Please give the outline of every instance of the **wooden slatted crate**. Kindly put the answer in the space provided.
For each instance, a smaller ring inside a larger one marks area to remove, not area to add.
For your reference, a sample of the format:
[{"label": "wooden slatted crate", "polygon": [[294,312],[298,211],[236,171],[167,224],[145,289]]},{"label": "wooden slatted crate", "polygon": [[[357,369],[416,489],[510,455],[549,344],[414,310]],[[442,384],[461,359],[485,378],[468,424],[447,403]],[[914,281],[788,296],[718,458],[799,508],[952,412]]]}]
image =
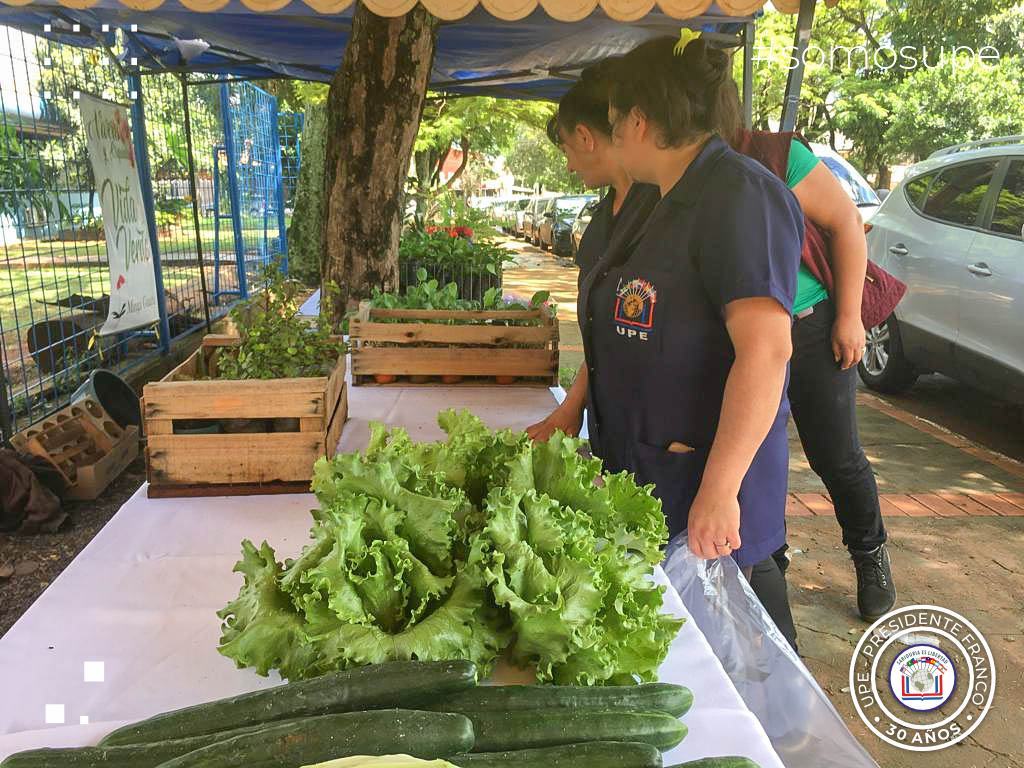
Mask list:
[{"label": "wooden slatted crate", "polygon": [[[435,385],[443,384],[483,385],[512,382],[522,385],[552,386],[558,384],[558,324],[547,309],[528,310],[468,311],[383,309],[372,308],[364,301],[357,316],[349,320],[349,336],[354,384],[383,384],[378,378],[398,377],[396,381],[385,383],[401,386],[421,384]],[[506,320],[527,321],[532,325],[503,325]]]},{"label": "wooden slatted crate", "polygon": [[[225,348],[239,344],[237,337],[207,336],[198,350],[161,380],[144,386],[143,411],[147,439],[147,469],[150,497],[265,494],[308,491],[314,462],[322,456],[334,455],[348,411],[345,356],[341,356],[329,376],[266,380],[204,380],[202,375],[216,372],[216,360]],[[275,431],[243,431],[224,434],[223,428],[237,427],[240,419],[257,428],[270,428]]]}]

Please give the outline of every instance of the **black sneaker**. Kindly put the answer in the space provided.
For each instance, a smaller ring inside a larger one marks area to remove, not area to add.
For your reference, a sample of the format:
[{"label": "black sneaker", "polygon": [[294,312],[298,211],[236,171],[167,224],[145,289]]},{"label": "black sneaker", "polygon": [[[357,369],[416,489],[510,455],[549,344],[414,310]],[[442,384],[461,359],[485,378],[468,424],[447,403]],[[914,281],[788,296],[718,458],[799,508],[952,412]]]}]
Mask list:
[{"label": "black sneaker", "polygon": [[870,552],[851,552],[857,576],[857,597],[859,613],[865,621],[873,622],[890,611],[896,603],[897,594],[891,571],[890,561],[885,544]]}]

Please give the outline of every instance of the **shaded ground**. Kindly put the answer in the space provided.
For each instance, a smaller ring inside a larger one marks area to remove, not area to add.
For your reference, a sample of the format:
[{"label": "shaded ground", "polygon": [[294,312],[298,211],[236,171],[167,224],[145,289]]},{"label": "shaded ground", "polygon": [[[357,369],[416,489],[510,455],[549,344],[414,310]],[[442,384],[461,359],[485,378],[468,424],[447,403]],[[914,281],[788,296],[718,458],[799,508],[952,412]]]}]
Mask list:
[{"label": "shaded ground", "polygon": [[137,489],[145,479],[145,461],[140,456],[96,501],[66,502],[65,507],[71,520],[57,533],[23,537],[14,537],[0,532],[0,574],[5,564],[11,564],[15,569],[14,575],[6,579],[0,578],[0,637],[4,634]]},{"label": "shaded ground", "polygon": [[899,591],[899,605],[936,604],[966,616],[985,635],[996,660],[997,676],[995,702],[985,721],[962,744],[934,753],[910,753],[889,746],[869,732],[856,714],[849,692],[849,665],[853,651],[867,625],[855,614],[855,577],[834,521],[823,518],[801,518],[789,521],[790,543],[796,550],[789,573],[791,603],[798,626],[801,655],[854,734],[884,768],[1021,768],[1024,764],[1024,623],[1020,600],[1024,593],[1024,518],[974,517],[950,519],[928,518],[887,518],[894,575]]}]

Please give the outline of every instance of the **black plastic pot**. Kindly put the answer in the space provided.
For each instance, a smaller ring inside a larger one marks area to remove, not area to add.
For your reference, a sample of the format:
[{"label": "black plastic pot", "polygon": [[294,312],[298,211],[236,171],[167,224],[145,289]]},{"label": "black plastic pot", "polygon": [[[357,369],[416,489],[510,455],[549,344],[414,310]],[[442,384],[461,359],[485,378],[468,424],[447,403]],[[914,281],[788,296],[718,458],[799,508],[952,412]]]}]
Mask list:
[{"label": "black plastic pot", "polygon": [[482,302],[485,293],[492,288],[500,289],[502,285],[501,271],[496,276],[485,270],[462,267],[442,267],[432,264],[423,264],[417,261],[404,261],[399,264],[400,291],[404,292],[407,287],[418,283],[416,275],[420,267],[426,271],[429,279],[436,279],[441,286],[455,281],[459,290],[459,298]]}]

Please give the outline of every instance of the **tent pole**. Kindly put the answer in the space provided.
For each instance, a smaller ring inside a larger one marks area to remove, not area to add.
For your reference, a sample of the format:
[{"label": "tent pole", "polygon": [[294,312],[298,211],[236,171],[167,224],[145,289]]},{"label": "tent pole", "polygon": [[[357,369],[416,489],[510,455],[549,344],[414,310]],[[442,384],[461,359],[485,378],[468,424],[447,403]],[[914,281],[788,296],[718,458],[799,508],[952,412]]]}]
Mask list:
[{"label": "tent pole", "polygon": [[795,128],[801,89],[805,70],[806,52],[811,33],[816,0],[801,0],[792,54],[792,66],[788,75],[783,109],[780,127],[781,132],[791,131]]},{"label": "tent pole", "polygon": [[182,75],[181,80],[184,124],[186,137],[190,191],[192,202],[192,209],[196,240],[197,260],[199,270],[206,329],[208,334],[210,331],[211,321],[208,301],[209,295],[206,280],[199,209],[198,192],[194,155],[189,102],[188,83],[187,79]]},{"label": "tent pole", "polygon": [[755,26],[753,22],[748,22],[744,25],[743,40],[743,73],[742,88],[743,110],[743,125],[748,130],[752,129],[753,117],[753,57]]}]

